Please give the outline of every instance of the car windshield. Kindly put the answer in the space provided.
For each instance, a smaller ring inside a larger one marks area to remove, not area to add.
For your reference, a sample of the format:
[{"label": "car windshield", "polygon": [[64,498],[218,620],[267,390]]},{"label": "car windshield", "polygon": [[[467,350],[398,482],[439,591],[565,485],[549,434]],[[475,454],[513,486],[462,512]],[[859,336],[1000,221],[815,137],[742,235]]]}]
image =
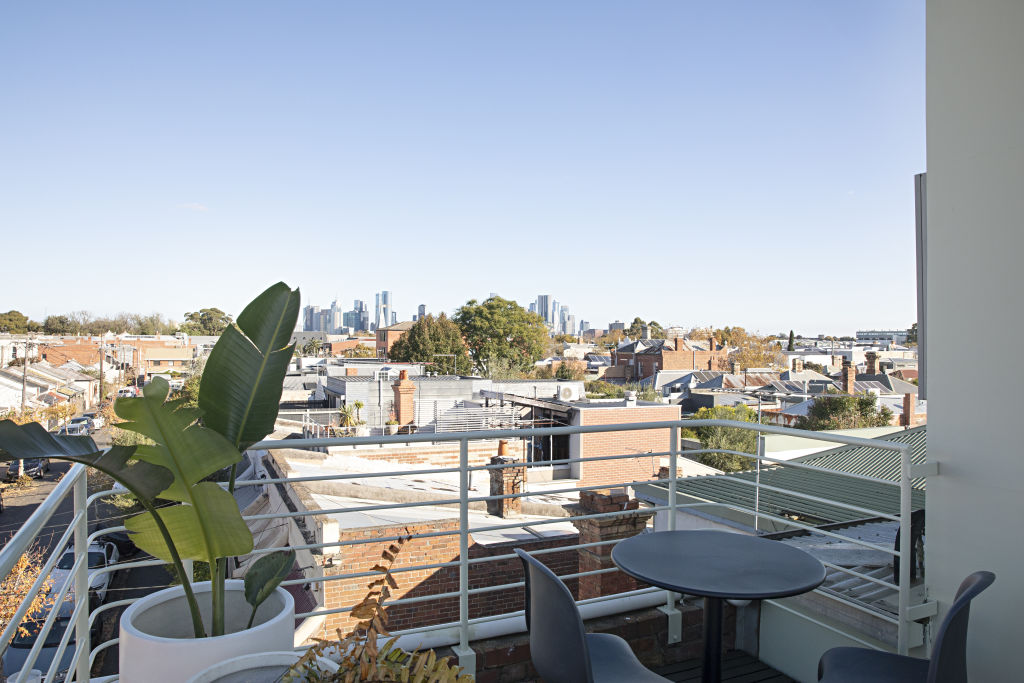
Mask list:
[{"label": "car windshield", "polygon": [[[14,647],[30,647],[34,645],[38,635],[45,620],[39,620],[37,621],[31,621],[24,624],[25,632],[19,632],[10,644]],[[69,619],[60,617],[55,620],[43,647],[56,647],[59,643],[69,623]],[[75,643],[73,632],[69,641],[69,646]]]},{"label": "car windshield", "polygon": [[[88,568],[93,569],[100,568],[105,566],[105,557],[103,553],[98,551],[89,551]],[[67,552],[57,561],[56,569],[67,570],[72,569],[75,559],[73,552]]]}]

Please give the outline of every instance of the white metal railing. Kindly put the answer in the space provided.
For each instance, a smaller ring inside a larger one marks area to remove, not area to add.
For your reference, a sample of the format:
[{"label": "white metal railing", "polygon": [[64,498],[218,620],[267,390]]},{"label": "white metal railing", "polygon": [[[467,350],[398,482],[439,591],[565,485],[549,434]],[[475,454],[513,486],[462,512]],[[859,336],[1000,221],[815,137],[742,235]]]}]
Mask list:
[{"label": "white metal railing", "polygon": [[[395,631],[396,636],[431,636],[428,646],[453,645],[462,665],[474,672],[476,658],[469,644],[474,639],[524,630],[522,611],[470,618],[469,596],[521,587],[522,581],[470,589],[470,566],[515,558],[514,554],[470,558],[469,547],[470,534],[566,522],[566,517],[469,527],[470,505],[488,501],[656,483],[667,485],[667,504],[643,508],[648,512],[668,511],[668,529],[675,529],[677,510],[717,508],[752,513],[756,520],[772,520],[795,529],[806,529],[901,558],[898,585],[870,577],[874,582],[898,591],[898,651],[905,655],[909,648],[908,634],[911,622],[932,615],[931,603],[910,606],[911,533],[901,533],[898,551],[764,512],[757,496],[753,508],[726,503],[677,503],[677,468],[680,452],[680,428],[719,426],[766,433],[787,434],[838,444],[864,446],[900,453],[901,475],[898,482],[832,470],[831,474],[897,487],[900,493],[899,515],[820,497],[808,492],[782,489],[762,482],[730,477],[760,490],[783,492],[810,501],[826,503],[866,516],[899,521],[911,518],[911,479],[922,477],[926,470],[911,471],[910,446],[906,444],[751,423],[716,420],[679,420],[646,423],[358,437],[294,439],[256,443],[251,450],[308,449],[347,446],[447,442],[459,442],[459,466],[258,479],[236,482],[236,487],[282,485],[305,482],[359,480],[407,475],[458,474],[458,495],[416,502],[375,504],[326,510],[280,512],[246,516],[247,521],[281,519],[285,521],[326,514],[440,505],[458,506],[458,529],[414,533],[412,539],[459,535],[459,555],[454,561],[395,567],[394,573],[459,567],[459,591],[390,600],[391,606],[458,597],[458,621]],[[469,443],[478,440],[511,439],[667,429],[669,450],[662,452],[586,457],[552,461],[548,464],[570,464],[636,458],[669,457],[668,478],[632,481],[603,481],[598,484],[497,495],[471,495],[471,473],[520,466],[524,463],[469,465]],[[1,635],[0,643],[9,643],[31,600],[68,542],[73,538],[76,561],[70,581],[56,589],[60,600],[74,584],[74,607],[70,624],[44,677],[48,683],[57,679],[61,659],[74,629],[74,660],[62,680],[86,680],[97,654],[117,643],[117,638],[91,648],[90,628],[102,613],[129,604],[134,600],[111,601],[89,612],[88,597],[91,574],[164,564],[158,560],[140,560],[89,571],[85,560],[89,543],[101,535],[122,530],[121,526],[88,533],[87,511],[93,502],[115,492],[105,491],[87,497],[85,467],[76,464],[0,552],[0,576],[8,575],[21,554],[27,551],[67,497],[73,496],[73,519],[46,560],[41,576]],[[662,609],[669,615],[669,642],[678,641],[681,629],[676,594],[653,587],[579,602],[584,614],[609,614],[664,602]],[[334,539],[288,547],[322,554],[327,548],[399,540],[396,536],[359,539]],[[288,580],[284,585],[323,584],[333,581],[353,581],[371,575],[370,571]],[[820,470],[816,467],[767,457],[759,447],[757,454],[736,453],[768,464]],[[617,543],[613,540],[562,545],[549,549],[533,550],[531,554],[544,554]],[[353,605],[313,610],[296,617],[317,617],[350,611]],[[632,510],[579,515],[573,519],[595,519],[629,515]],[[39,643],[45,642],[58,610],[51,610],[40,631]],[[579,578],[615,570],[601,569],[564,575],[562,579]],[[34,663],[40,648],[38,644],[30,653],[26,670]],[[830,568],[860,577],[857,571],[830,564]],[[277,548],[257,548],[255,554],[269,552]],[[732,452],[714,448],[703,452]]]}]

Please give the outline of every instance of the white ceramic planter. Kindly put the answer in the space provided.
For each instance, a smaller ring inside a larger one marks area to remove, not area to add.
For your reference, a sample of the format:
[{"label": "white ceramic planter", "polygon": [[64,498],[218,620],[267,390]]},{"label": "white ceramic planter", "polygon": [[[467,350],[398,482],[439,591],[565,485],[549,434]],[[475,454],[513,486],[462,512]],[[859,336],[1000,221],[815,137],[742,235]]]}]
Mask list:
[{"label": "white ceramic planter", "polygon": [[[252,629],[245,629],[251,609],[244,599],[244,581],[229,579],[226,583],[225,635],[212,638],[195,638],[183,588],[175,586],[144,597],[127,608],[120,618],[119,679],[122,683],[180,683],[215,664],[243,655],[291,650],[294,646],[294,602],[290,593],[280,587],[259,607]],[[204,624],[209,628],[211,607],[209,581],[193,584]]]},{"label": "white ceramic planter", "polygon": [[[251,654],[238,657],[219,663],[201,672],[187,682],[190,683],[274,683],[279,680],[284,667],[290,667],[300,659],[301,653],[293,651],[282,651]],[[337,663],[318,656],[317,662],[322,671],[335,673],[339,667]]]}]

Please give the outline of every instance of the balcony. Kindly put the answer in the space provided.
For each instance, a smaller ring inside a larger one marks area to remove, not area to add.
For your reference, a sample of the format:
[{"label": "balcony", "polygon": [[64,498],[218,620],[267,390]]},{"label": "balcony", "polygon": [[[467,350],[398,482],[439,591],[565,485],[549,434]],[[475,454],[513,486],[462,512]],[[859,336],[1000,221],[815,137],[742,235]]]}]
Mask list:
[{"label": "balcony", "polygon": [[[902,534],[894,545],[895,530],[920,507],[927,468],[907,440],[875,440],[747,423],[669,420],[656,422],[374,436],[266,440],[251,448],[249,476],[239,482],[236,496],[257,541],[256,555],[287,546],[299,553],[293,573],[283,584],[309,606],[297,614],[296,646],[345,626],[381,548],[403,536],[410,538],[393,571],[401,587],[388,602],[391,628],[401,647],[448,651],[481,682],[532,679],[525,631],[522,574],[512,549],[520,546],[552,567],[573,593],[589,628],[621,633],[647,665],[678,681],[699,672],[701,606],[695,599],[634,582],[611,563],[609,549],[629,535],[681,528],[725,528],[802,546],[821,559],[830,573],[825,585],[807,595],[727,608],[728,665],[744,680],[813,680],[813,668],[823,650],[836,644],[854,644],[902,653],[925,654],[926,626],[936,607],[925,601],[915,562],[892,562],[916,555],[912,534]],[[94,530],[96,504],[116,492],[87,493],[87,470],[76,464],[0,553],[0,575],[7,576],[20,555],[41,535],[60,505],[70,498],[73,520],[50,545],[43,573],[0,637],[8,644],[32,597],[69,543],[77,558],[66,582],[53,586],[50,599],[67,609],[50,611],[42,626],[41,643],[62,614],[70,623],[43,668],[44,680],[116,680],[116,638],[92,638],[134,599],[112,599],[90,606],[88,585],[98,573],[153,571],[162,561],[136,558],[90,572],[84,557],[90,542],[124,527]],[[878,456],[895,466],[877,477],[833,468],[838,456],[812,464],[756,455],[752,472],[681,478],[692,453],[680,450],[679,428],[705,425],[800,436]],[[543,467],[568,466],[590,478],[531,480],[517,443],[562,436],[581,446],[563,460],[545,460]],[[452,453],[453,465],[359,459],[360,448]],[[622,445],[664,443],[663,450],[628,447],[609,455],[587,456],[589,438]],[[727,495],[696,494],[695,483],[728,482]],[[232,572],[243,573],[251,557],[230,562]],[[865,494],[857,500],[841,493],[852,488]],[[28,652],[29,664],[39,656],[41,646]]]}]

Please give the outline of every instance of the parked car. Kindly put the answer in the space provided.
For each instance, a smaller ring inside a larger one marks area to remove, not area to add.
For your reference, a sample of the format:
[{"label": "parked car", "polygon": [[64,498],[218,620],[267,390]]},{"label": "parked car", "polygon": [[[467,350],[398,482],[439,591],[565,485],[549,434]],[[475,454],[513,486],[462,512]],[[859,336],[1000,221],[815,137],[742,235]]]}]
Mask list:
[{"label": "parked car", "polygon": [[105,420],[102,415],[95,411],[93,411],[84,413],[84,416],[90,420],[90,426],[92,431],[97,431],[105,426]]},{"label": "parked car", "polygon": [[99,537],[98,540],[112,543],[117,547],[120,557],[129,557],[138,553],[140,549],[135,545],[128,531],[115,531],[106,533]]},{"label": "parked car", "polygon": [[58,432],[59,435],[81,436],[89,436],[89,429],[88,424],[80,423],[74,424],[70,423],[62,428]]},{"label": "parked car", "polygon": [[92,432],[92,422],[90,418],[83,416],[73,418],[68,422],[67,427],[77,427],[84,428],[86,436]]},{"label": "parked car", "polygon": [[[28,655],[38,639],[45,617],[24,624],[27,632],[16,635],[4,652],[2,659],[3,669],[6,674],[12,674],[21,670],[27,662]],[[59,644],[70,621],[68,617],[58,616],[55,621],[32,667],[45,673],[52,664]],[[74,659],[75,647],[74,629],[58,666],[57,680],[63,680]],[[9,680],[16,680],[13,676]]]},{"label": "parked car", "polygon": [[[120,554],[114,542],[93,542],[88,549],[88,569],[93,570],[104,568],[114,564],[119,560]],[[90,610],[105,601],[108,587],[112,577],[112,572],[95,573],[90,571],[89,584]],[[53,585],[59,587],[63,584],[75,563],[74,547],[69,547],[61,556],[51,574]]]},{"label": "parked car", "polygon": [[137,394],[137,389],[133,386],[128,386],[120,389],[117,394],[119,398],[128,397],[135,397]]},{"label": "parked car", "polygon": [[[50,463],[49,459],[43,458],[37,458],[35,459],[28,459],[24,460],[24,471],[26,475],[35,478],[40,478],[50,471]],[[12,473],[16,474],[17,470],[16,462],[9,466],[8,475],[10,479]]]}]

